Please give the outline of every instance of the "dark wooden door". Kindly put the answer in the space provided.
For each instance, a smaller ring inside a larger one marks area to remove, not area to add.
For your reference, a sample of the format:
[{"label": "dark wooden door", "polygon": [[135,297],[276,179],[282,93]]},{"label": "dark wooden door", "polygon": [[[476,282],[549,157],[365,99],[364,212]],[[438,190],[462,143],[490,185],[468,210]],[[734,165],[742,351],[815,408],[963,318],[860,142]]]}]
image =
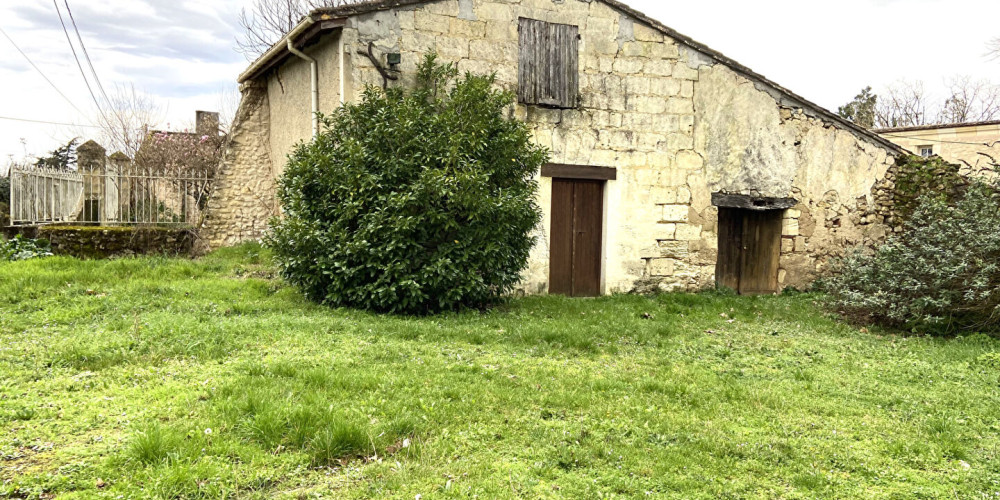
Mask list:
[{"label": "dark wooden door", "polygon": [[776,293],[778,289],[778,275],[782,222],[782,212],[778,210],[758,211],[729,208],[719,208],[719,254],[716,271],[717,284],[736,290],[741,294],[763,294]]},{"label": "dark wooden door", "polygon": [[550,250],[550,293],[579,297],[600,296],[603,237],[603,199],[604,181],[565,179],[552,180],[552,212]]},{"label": "dark wooden door", "polygon": [[719,208],[718,257],[716,271],[716,280],[719,285],[738,291],[740,286],[740,270],[742,266],[742,261],[743,216],[740,210],[728,208]]}]

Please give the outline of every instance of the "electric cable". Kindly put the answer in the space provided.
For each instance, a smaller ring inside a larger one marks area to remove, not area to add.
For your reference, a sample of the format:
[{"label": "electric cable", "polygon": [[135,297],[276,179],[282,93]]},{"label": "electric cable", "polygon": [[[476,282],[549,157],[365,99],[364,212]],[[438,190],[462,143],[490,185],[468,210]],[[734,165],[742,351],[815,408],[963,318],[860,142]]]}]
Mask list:
[{"label": "electric cable", "polygon": [[52,81],[30,58],[1,27],[0,31],[15,48],[29,63],[49,84],[55,91],[75,109],[83,115],[83,111],[78,108]]},{"label": "electric cable", "polygon": [[95,82],[103,97],[104,97],[105,103],[111,106],[111,101],[108,97],[95,69],[78,28],[67,0],[63,1],[69,16],[84,56]]},{"label": "electric cable", "polygon": [[80,127],[97,128],[102,128],[94,125],[86,125],[71,123],[32,119],[21,118],[2,116],[0,116],[0,120],[6,120],[24,122],[44,124],[60,125]]},{"label": "electric cable", "polygon": [[65,24],[58,5],[57,0],[52,0],[55,7],[66,38],[72,53],[82,77],[97,109],[100,118],[106,123],[109,123],[103,112],[102,108],[95,95],[77,54],[69,35],[68,30]]}]

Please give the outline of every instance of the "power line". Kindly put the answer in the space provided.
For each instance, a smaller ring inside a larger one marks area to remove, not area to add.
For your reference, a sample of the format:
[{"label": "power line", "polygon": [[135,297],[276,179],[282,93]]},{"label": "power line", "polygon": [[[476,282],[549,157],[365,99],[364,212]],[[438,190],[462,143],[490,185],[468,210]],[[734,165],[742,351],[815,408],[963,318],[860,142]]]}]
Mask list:
[{"label": "power line", "polygon": [[0,116],[0,120],[6,120],[24,122],[44,124],[60,125],[80,127],[97,128],[102,128],[94,125],[86,125],[63,122],[58,122],[42,120],[31,119],[11,117],[4,116]]},{"label": "power line", "polygon": [[85,114],[56,86],[47,76],[27,55],[1,27],[0,31],[15,48],[29,63],[49,84],[55,91],[75,109],[80,113]]},{"label": "power line", "polygon": [[90,70],[99,89],[107,104],[111,106],[111,100],[109,99],[93,65],[82,38],[67,0],[63,0],[65,6],[76,34],[82,50]]},{"label": "power line", "polygon": [[68,43],[82,77],[97,109],[99,115],[106,123],[107,121],[104,115],[101,106],[96,97],[76,52],[69,35],[68,30],[65,24],[58,5],[57,0],[52,0],[57,11],[58,16]]}]

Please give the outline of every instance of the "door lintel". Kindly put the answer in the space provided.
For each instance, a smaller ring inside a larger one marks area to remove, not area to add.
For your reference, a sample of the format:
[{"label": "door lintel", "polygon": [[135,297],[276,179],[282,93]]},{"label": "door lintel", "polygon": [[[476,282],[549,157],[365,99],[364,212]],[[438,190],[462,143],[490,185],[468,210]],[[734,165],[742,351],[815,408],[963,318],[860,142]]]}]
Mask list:
[{"label": "door lintel", "polygon": [[784,198],[764,197],[716,192],[712,194],[712,205],[717,207],[734,208],[758,211],[779,210],[789,209],[795,206],[800,202],[794,198]]},{"label": "door lintel", "polygon": [[601,180],[608,181],[617,179],[617,169],[613,167],[606,167],[583,165],[574,165],[550,163],[542,166],[541,171],[541,176],[544,177],[587,180]]}]

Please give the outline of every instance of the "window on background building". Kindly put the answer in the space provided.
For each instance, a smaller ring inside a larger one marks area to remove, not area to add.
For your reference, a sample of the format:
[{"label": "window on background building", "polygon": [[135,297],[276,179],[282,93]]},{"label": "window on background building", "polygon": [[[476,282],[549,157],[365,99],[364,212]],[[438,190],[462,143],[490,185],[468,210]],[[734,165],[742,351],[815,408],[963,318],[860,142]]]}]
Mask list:
[{"label": "window on background building", "polygon": [[520,42],[518,98],[521,103],[538,105],[557,108],[573,108],[577,106],[577,98],[579,91],[579,30],[577,26],[551,23],[531,19],[521,18],[519,22],[519,38]]},{"label": "window on background building", "polygon": [[920,155],[923,157],[928,157],[933,156],[934,152],[933,150],[933,146],[921,146],[919,147]]}]

